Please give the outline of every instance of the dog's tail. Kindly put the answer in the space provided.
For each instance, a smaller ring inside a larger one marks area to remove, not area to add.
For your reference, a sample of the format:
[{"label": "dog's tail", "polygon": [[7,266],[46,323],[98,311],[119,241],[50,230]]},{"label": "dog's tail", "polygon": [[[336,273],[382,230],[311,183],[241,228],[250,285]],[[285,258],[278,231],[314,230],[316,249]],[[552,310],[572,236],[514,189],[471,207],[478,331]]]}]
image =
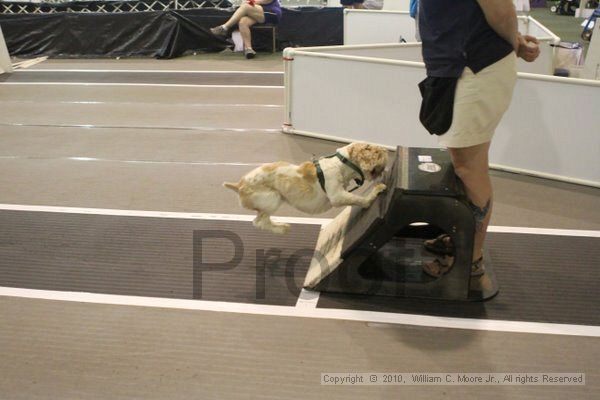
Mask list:
[{"label": "dog's tail", "polygon": [[223,182],[223,187],[230,189],[236,192],[239,192],[240,183]]}]

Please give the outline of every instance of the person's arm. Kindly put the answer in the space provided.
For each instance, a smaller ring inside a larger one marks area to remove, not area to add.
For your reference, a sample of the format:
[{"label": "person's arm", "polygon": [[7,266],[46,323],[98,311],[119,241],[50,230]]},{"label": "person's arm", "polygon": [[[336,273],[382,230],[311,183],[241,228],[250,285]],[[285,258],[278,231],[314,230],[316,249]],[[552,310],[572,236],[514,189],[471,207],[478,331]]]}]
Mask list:
[{"label": "person's arm", "polygon": [[518,26],[516,12],[515,8],[511,0],[476,0],[482,9],[487,22],[497,34],[513,46],[517,56],[528,62],[534,61],[540,54],[539,43],[537,39],[529,35],[523,36],[518,32]]},{"label": "person's arm", "polygon": [[496,33],[505,40],[512,45],[517,53],[519,49],[518,29],[516,11],[514,6],[512,0],[476,0],[482,9],[487,22]]}]

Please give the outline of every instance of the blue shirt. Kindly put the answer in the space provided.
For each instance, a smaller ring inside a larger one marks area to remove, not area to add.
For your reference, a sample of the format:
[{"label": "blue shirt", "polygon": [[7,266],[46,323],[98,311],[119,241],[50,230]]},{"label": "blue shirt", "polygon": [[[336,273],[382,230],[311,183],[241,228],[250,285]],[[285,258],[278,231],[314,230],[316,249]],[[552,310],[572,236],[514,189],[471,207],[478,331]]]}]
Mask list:
[{"label": "blue shirt", "polygon": [[423,45],[422,50],[428,76],[439,77],[459,77],[466,66],[476,73],[503,58],[513,51],[512,45],[503,39],[490,27],[485,18],[482,10],[476,0],[419,0],[419,29]]},{"label": "blue shirt", "polygon": [[282,15],[281,4],[280,6],[279,0],[274,0],[270,2],[271,3],[261,5],[264,13],[270,13],[276,15],[278,19],[280,19]]}]

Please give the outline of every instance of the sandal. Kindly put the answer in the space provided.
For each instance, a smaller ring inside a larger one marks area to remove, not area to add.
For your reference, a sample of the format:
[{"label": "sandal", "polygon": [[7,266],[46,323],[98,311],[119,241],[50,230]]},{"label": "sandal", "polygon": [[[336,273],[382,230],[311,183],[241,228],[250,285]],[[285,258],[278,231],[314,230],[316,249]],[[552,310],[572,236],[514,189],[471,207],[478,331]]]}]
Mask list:
[{"label": "sandal", "polygon": [[210,28],[210,32],[214,35],[220,37],[226,37],[228,32],[227,28],[224,27],[226,26],[221,25],[216,27]]},{"label": "sandal", "polygon": [[446,274],[451,270],[453,265],[444,263],[438,259],[434,259],[433,261],[425,262],[422,265],[422,269],[425,274],[431,276],[429,277],[438,278]]},{"label": "sandal", "polygon": [[476,277],[481,276],[485,274],[485,266],[483,260],[483,256],[477,260],[471,263],[471,275],[472,277]]},{"label": "sandal", "polygon": [[451,239],[450,235],[446,234],[443,234],[433,239],[423,241],[425,250],[438,255],[452,255],[454,252],[454,246]]},{"label": "sandal", "polygon": [[[422,269],[424,273],[434,278],[438,278],[446,274],[451,270],[453,266],[453,261],[451,257],[452,262],[447,264],[439,259],[434,259],[433,261],[422,263]],[[471,277],[477,277],[481,276],[485,274],[485,266],[483,261],[483,257],[482,257],[472,262],[471,267]]]}]

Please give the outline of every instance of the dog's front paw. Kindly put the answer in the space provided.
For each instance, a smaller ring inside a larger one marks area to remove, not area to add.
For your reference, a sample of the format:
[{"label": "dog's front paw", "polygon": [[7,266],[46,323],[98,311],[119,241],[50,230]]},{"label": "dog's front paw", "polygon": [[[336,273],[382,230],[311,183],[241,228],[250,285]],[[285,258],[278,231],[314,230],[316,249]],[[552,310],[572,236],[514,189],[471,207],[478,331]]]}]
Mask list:
[{"label": "dog's front paw", "polygon": [[386,184],[380,183],[374,187],[374,191],[377,195],[378,194],[385,191],[387,188]]},{"label": "dog's front paw", "polygon": [[273,226],[272,231],[273,233],[280,234],[287,234],[290,228],[290,225],[288,224],[280,223],[282,224],[277,224]]}]

